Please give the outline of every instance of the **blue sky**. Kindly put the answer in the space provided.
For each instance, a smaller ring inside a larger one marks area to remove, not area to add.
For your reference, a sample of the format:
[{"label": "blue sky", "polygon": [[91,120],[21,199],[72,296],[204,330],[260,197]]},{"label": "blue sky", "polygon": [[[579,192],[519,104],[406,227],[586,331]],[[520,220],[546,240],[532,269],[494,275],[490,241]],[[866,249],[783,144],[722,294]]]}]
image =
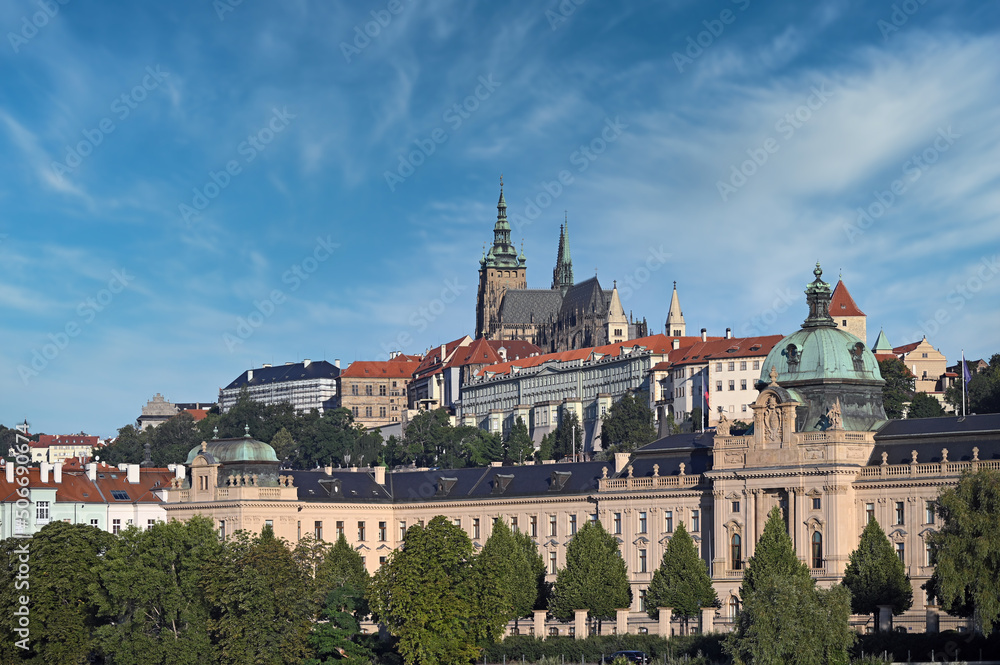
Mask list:
[{"label": "blue sky", "polygon": [[98,3],[10,0],[0,5],[0,276],[0,422],[10,426],[26,417],[37,432],[112,435],[158,391],[175,401],[209,401],[240,372],[266,362],[380,359],[391,349],[414,353],[474,331],[476,273],[483,243],[490,240],[501,172],[516,240],[523,238],[530,286],[549,286],[563,211],[568,211],[576,279],[619,280],[625,308],[661,332],[674,279],[690,330],[762,334],[791,333],[805,317],[803,289],[818,258],[832,283],[840,273],[869,319],[870,344],[881,326],[896,346],[926,336],[951,359],[997,353],[1000,214],[1000,6],[979,2],[615,2],[474,3],[451,1]]}]

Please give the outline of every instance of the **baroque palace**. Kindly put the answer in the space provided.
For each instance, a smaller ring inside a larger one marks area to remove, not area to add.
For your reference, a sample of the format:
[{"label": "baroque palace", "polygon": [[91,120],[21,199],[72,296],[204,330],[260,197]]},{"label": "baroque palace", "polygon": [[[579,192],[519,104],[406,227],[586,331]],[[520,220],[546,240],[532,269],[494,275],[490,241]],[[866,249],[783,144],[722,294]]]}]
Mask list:
[{"label": "baroque palace", "polygon": [[499,518],[535,538],[552,580],[565,563],[566,545],[583,522],[598,520],[618,541],[631,576],[633,618],[640,619],[648,585],[677,526],[683,522],[696,541],[722,602],[721,620],[738,612],[741,577],[771,507],[780,507],[797,552],[822,586],[838,582],[869,516],[879,521],[903,562],[915,588],[912,615],[923,615],[930,601],[920,587],[931,576],[926,539],[940,526],[933,502],[942,487],[956,484],[963,471],[1000,467],[1000,414],[887,422],[881,398],[882,379],[875,357],[864,341],[838,326],[830,315],[831,292],[818,265],[806,292],[809,313],[800,330],[773,345],[760,369],[750,431],[733,436],[724,413],[714,431],[666,436],[631,454],[615,454],[611,460],[457,469],[360,469],[282,470],[271,446],[249,438],[207,441],[189,453],[186,477],[173,480],[163,503],[168,517],[212,516],[223,535],[241,529],[258,532],[269,523],[278,536],[294,542],[308,534],[332,541],[342,532],[373,572],[401,542],[407,527],[443,514],[465,529],[477,548],[482,546]]}]

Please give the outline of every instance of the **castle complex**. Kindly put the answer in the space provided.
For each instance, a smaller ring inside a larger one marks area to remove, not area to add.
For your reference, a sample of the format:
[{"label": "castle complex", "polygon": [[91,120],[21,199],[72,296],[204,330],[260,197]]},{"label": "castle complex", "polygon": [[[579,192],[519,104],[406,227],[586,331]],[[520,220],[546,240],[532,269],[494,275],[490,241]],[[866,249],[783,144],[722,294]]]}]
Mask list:
[{"label": "castle complex", "polygon": [[[750,430],[732,435],[727,411],[722,412],[714,430],[666,436],[634,452],[617,454],[607,460],[456,469],[354,469],[280,470],[268,445],[250,441],[209,441],[190,451],[187,479],[173,481],[163,505],[169,517],[211,516],[225,533],[243,529],[258,532],[269,523],[277,536],[295,542],[306,534],[333,541],[342,532],[373,573],[402,542],[407,527],[443,515],[465,530],[477,548],[482,547],[499,518],[533,537],[547,565],[550,582],[566,563],[566,545],[584,521],[600,521],[617,540],[629,572],[632,595],[630,611],[638,620],[645,609],[646,589],[678,524],[684,523],[698,546],[723,605],[719,620],[733,617],[740,607],[739,589],[747,559],[752,556],[769,509],[779,507],[798,555],[822,587],[838,582],[869,518],[878,520],[905,566],[914,588],[913,614],[922,617],[933,601],[920,587],[932,576],[927,538],[941,526],[933,503],[942,487],[955,485],[963,471],[1000,468],[1000,415],[886,421],[881,395],[882,379],[876,359],[866,343],[830,315],[831,291],[818,265],[806,290],[808,314],[799,330],[771,345],[757,375]],[[496,250],[491,265],[483,270],[500,271]],[[518,259],[520,275],[501,279],[523,279],[523,259]]]}]

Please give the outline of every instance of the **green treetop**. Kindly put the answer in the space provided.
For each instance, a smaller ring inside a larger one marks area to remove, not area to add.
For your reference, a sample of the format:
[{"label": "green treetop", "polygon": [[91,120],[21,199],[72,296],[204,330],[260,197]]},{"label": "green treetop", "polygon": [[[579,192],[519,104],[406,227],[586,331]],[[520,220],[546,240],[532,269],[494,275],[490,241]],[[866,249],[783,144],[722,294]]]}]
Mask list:
[{"label": "green treetop", "polygon": [[883,403],[887,417],[891,419],[901,419],[903,415],[905,404],[912,399],[914,387],[914,376],[905,363],[897,358],[890,358],[879,361],[880,372],[885,382],[882,389]]},{"label": "green treetop", "polygon": [[656,439],[656,429],[654,425],[654,414],[644,400],[638,399],[628,392],[618,401],[613,404],[608,412],[603,418],[601,437],[605,447],[613,446],[616,452],[630,452]]},{"label": "green treetop", "polygon": [[863,531],[858,547],[850,555],[842,584],[850,590],[852,611],[856,613],[877,615],[879,605],[892,605],[894,614],[898,615],[910,608],[912,601],[912,588],[903,563],[899,558],[878,522],[872,517]]},{"label": "green treetop", "polygon": [[666,547],[661,565],[654,573],[647,592],[647,613],[654,618],[658,617],[660,606],[673,608],[674,613],[686,619],[698,615],[701,607],[718,606],[718,599],[709,577],[707,565],[698,555],[694,542],[681,523]]},{"label": "green treetop", "polygon": [[599,522],[588,522],[582,526],[569,542],[566,552],[566,567],[559,570],[549,608],[553,615],[564,622],[574,618],[574,610],[587,609],[590,617],[601,619],[615,616],[617,609],[629,607],[631,603],[631,593],[626,567],[616,541]]}]

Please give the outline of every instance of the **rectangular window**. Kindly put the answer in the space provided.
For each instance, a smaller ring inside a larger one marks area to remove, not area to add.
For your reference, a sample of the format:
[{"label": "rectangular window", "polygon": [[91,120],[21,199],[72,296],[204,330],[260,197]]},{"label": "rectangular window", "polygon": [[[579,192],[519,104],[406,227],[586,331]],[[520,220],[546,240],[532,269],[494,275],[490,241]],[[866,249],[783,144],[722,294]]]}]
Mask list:
[{"label": "rectangular window", "polygon": [[353,396],[358,396],[359,394],[359,386],[356,384],[352,384],[351,387]]},{"label": "rectangular window", "polygon": [[[116,535],[120,533],[121,527],[121,519],[112,519],[112,533]],[[222,534],[224,538],[224,529],[225,521],[221,522],[222,526]]]},{"label": "rectangular window", "polygon": [[647,572],[647,549],[639,549],[639,571],[637,572],[643,573]]},{"label": "rectangular window", "polygon": [[[323,525],[322,521],[314,521],[314,538],[318,541],[323,541]],[[342,533],[342,522],[338,522],[338,535]]]},{"label": "rectangular window", "polygon": [[716,391],[720,393],[723,389],[723,383],[721,380],[716,382]]},{"label": "rectangular window", "polygon": [[643,534],[647,532],[647,514],[644,510],[639,513],[639,528],[638,532]]},{"label": "rectangular window", "polygon": [[747,390],[747,380],[745,379],[741,379],[741,390]]},{"label": "rectangular window", "polygon": [[365,541],[365,521],[358,521],[357,524],[358,537],[358,541]]},{"label": "rectangular window", "polygon": [[895,545],[896,553],[900,560],[905,564],[905,544],[902,542],[897,542]]},{"label": "rectangular window", "polygon": [[874,503],[866,503],[866,523],[874,519],[875,513]]},{"label": "rectangular window", "polygon": [[[265,520],[265,527],[270,527],[273,531],[273,520],[267,519],[269,520]],[[152,520],[149,521],[152,522]]]},{"label": "rectangular window", "polygon": [[930,545],[931,544],[927,544],[925,548],[925,566],[932,566],[932,549]]},{"label": "rectangular window", "polygon": [[338,539],[340,536],[345,534],[345,528],[344,521],[336,521],[336,530]]},{"label": "rectangular window", "polygon": [[926,514],[925,521],[926,519],[926,524],[935,524],[935,509],[934,502],[928,501],[925,506]]},{"label": "rectangular window", "polygon": [[700,532],[700,516],[698,510],[692,510],[692,532]]},{"label": "rectangular window", "polygon": [[387,388],[385,384],[380,384],[379,387],[379,396],[386,396],[387,392]]},{"label": "rectangular window", "polygon": [[717,372],[721,372],[722,370],[722,363],[716,363],[715,370]]},{"label": "rectangular window", "polygon": [[729,362],[728,365],[728,371],[734,371],[735,369],[735,363],[733,362]]},{"label": "rectangular window", "polygon": [[36,501],[36,521],[49,521],[49,501]]},{"label": "rectangular window", "polygon": [[352,408],[352,414],[356,419],[359,415],[359,407],[355,406],[353,407]]},{"label": "rectangular window", "polygon": [[367,418],[371,418],[373,413],[373,409],[371,406],[367,406],[366,408],[365,406],[365,415]]},{"label": "rectangular window", "polygon": [[731,504],[732,512],[735,513],[739,513],[740,511],[740,501],[732,501]]},{"label": "rectangular window", "polygon": [[735,380],[729,380],[728,385],[729,392],[730,391],[735,391]]},{"label": "rectangular window", "polygon": [[812,500],[812,509],[815,510],[820,510],[821,508],[821,498],[819,497],[813,497]]},{"label": "rectangular window", "polygon": [[478,539],[481,537],[480,532],[480,518],[473,518],[473,530],[472,539]]},{"label": "rectangular window", "polygon": [[[219,537],[224,540],[226,537],[226,523],[224,519],[219,522]],[[117,520],[113,520],[113,525],[112,532],[116,534],[120,531],[120,520],[115,519]]]},{"label": "rectangular window", "polygon": [[592,524],[597,524],[598,520],[598,515],[597,513],[594,513],[590,514],[589,519]]},{"label": "rectangular window", "polygon": [[575,535],[577,531],[577,517],[574,513],[569,516],[569,529],[570,535]]},{"label": "rectangular window", "polygon": [[760,362],[759,360],[755,360],[752,365],[752,369],[755,370],[759,370],[760,368]]},{"label": "rectangular window", "polygon": [[538,535],[538,521],[536,515],[532,515],[530,518],[530,531],[529,535],[533,538],[536,538]]},{"label": "rectangular window", "polygon": [[673,515],[672,511],[665,511],[665,530],[668,534],[673,532]]},{"label": "rectangular window", "polygon": [[378,538],[381,543],[387,541],[387,522],[381,520],[378,524],[379,534]]},{"label": "rectangular window", "polygon": [[647,589],[641,589],[639,593],[639,612],[646,612]]},{"label": "rectangular window", "polygon": [[549,551],[549,574],[557,574],[557,552],[553,551]]},{"label": "rectangular window", "polygon": [[741,412],[745,413],[746,412],[747,412],[748,405],[746,404],[742,404],[741,407]]},{"label": "rectangular window", "polygon": [[373,394],[373,387],[370,383],[365,386],[365,392],[366,396],[372,396]]},{"label": "rectangular window", "polygon": [[461,528],[461,519],[459,518],[455,518],[453,521],[454,526]]},{"label": "rectangular window", "polygon": [[896,520],[895,525],[904,525],[904,502],[896,502],[895,504]]},{"label": "rectangular window", "polygon": [[154,525],[156,523],[156,519],[148,519],[147,522],[147,530],[151,529]]},{"label": "rectangular window", "polygon": [[557,536],[557,515],[549,515],[549,536]]},{"label": "rectangular window", "polygon": [[95,518],[90,519],[90,524],[92,527],[99,528],[99,520]]},{"label": "rectangular window", "polygon": [[747,362],[745,361],[741,361],[740,364],[740,369],[741,371],[745,371],[747,368]]},{"label": "rectangular window", "polygon": [[511,519],[511,528],[514,532],[518,530],[518,517],[516,516],[512,516]]},{"label": "rectangular window", "polygon": [[302,525],[301,520],[297,521],[297,540],[301,540],[302,538],[302,528],[301,530]]},{"label": "rectangular window", "polygon": [[401,520],[399,523],[399,540],[402,541],[405,539],[406,530],[407,526],[406,521]]},{"label": "rectangular window", "polygon": [[613,526],[614,530],[613,533],[617,535],[622,533],[621,524],[621,512],[615,512],[613,520]]},{"label": "rectangular window", "polygon": [[385,564],[387,560],[387,556],[380,556],[379,559],[379,565],[380,567]]},{"label": "rectangular window", "polygon": [[380,407],[379,408],[379,414],[381,418],[385,418],[386,416],[386,407],[382,406]]}]

